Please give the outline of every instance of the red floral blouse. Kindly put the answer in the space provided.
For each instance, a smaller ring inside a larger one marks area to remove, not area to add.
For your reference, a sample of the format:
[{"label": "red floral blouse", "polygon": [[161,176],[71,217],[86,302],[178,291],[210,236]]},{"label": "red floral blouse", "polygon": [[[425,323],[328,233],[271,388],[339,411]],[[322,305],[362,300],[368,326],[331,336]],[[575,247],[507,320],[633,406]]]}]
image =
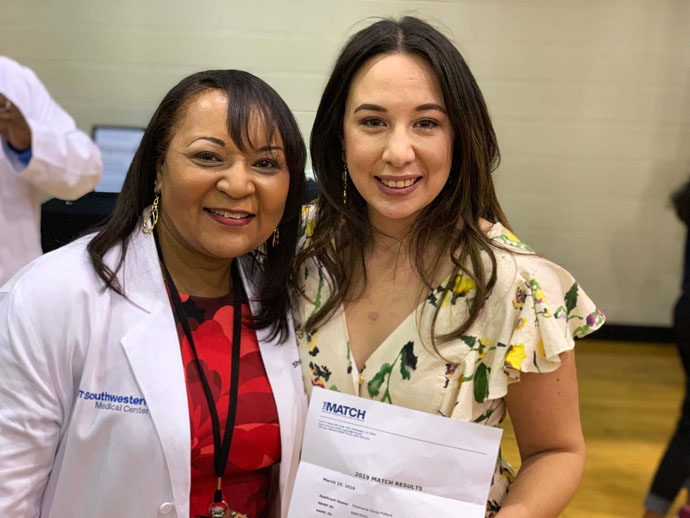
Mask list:
[{"label": "red floral blouse", "polygon": [[[278,416],[272,390],[265,371],[254,330],[243,324],[240,357],[240,368],[236,419],[231,447],[223,481],[224,498],[232,510],[246,514],[251,518],[262,518],[268,515],[267,503],[272,466],[280,460],[281,452]],[[189,322],[196,348],[215,399],[219,415],[221,433],[224,433],[228,407],[233,326],[232,294],[219,298],[203,298],[180,294]],[[191,431],[191,476],[190,517],[207,516],[217,483],[214,468],[213,432],[208,405],[193,353],[180,323],[175,315],[186,379]],[[251,314],[249,307],[245,302],[242,307],[243,316]]]}]

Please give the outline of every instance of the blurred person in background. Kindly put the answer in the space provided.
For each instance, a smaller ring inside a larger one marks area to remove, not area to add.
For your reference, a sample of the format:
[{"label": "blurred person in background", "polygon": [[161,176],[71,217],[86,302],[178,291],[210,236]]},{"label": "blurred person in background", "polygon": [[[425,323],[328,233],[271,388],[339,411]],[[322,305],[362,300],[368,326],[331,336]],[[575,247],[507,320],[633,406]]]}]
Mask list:
[{"label": "blurred person in background", "polygon": [[[690,492],[690,181],[673,194],[672,199],[677,216],[687,226],[682,291],[674,309],[673,324],[677,346],[685,373],[686,386],[684,399],[681,409],[681,415],[675,432],[658,467],[649,492],[645,500],[645,510],[644,518],[665,518],[679,491],[684,487]],[[678,518],[690,518],[690,493],[687,504],[679,511]]]},{"label": "blurred person in background", "polygon": [[22,267],[42,253],[40,241],[40,207],[42,190],[55,198],[74,200],[92,190],[100,179],[103,169],[100,152],[91,139],[76,128],[74,121],[51,97],[33,71],[6,57],[0,55],[0,238],[2,242],[0,249],[0,286]]}]

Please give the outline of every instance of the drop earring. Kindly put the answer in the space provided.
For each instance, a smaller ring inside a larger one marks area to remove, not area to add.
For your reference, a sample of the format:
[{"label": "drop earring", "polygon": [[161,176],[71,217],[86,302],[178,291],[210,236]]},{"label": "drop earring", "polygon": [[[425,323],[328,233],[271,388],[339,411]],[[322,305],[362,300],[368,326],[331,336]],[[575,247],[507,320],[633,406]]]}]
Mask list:
[{"label": "drop earring", "polygon": [[158,208],[160,197],[158,193],[156,193],[151,207],[144,218],[142,225],[142,232],[146,234],[152,233],[157,223],[158,219]]},{"label": "drop earring", "polygon": [[271,243],[272,247],[274,247],[279,244],[279,241],[280,237],[278,228],[276,226],[276,228],[273,232],[272,242]]}]

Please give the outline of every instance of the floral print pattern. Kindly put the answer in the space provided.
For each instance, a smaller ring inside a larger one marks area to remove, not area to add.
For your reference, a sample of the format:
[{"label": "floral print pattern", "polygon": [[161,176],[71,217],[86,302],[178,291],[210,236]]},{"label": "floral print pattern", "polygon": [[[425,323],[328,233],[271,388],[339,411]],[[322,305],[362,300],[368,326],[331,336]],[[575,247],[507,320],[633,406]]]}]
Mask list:
[{"label": "floral print pattern", "polygon": [[416,370],[418,358],[414,353],[414,341],[408,341],[403,347],[398,354],[392,364],[384,363],[374,377],[367,383],[367,388],[370,398],[375,399],[378,397],[382,386],[384,382],[386,383],[384,392],[379,401],[393,403],[390,393],[390,383],[394,367],[399,360],[400,374],[403,380],[411,380],[411,371]]},{"label": "floral print pattern", "polygon": [[[311,393],[311,386],[320,386],[448,417],[499,427],[506,413],[504,398],[510,383],[519,382],[521,372],[551,372],[560,366],[559,354],[574,348],[574,338],[584,336],[602,325],[605,318],[567,271],[537,255],[513,234],[497,222],[487,234],[496,246],[497,281],[479,317],[461,338],[438,345],[440,355],[434,351],[429,340],[433,311],[440,306],[435,332],[441,334],[451,331],[468,316],[477,287],[469,277],[462,275],[447,279],[430,292],[417,310],[409,315],[373,352],[360,373],[352,361],[346,322],[342,307],[321,327],[308,333],[299,330],[300,323],[305,322],[329,295],[329,286],[322,272],[312,260],[300,266],[305,295],[294,310],[298,342],[307,392]],[[513,470],[499,454],[487,504],[486,518],[495,516],[514,476]],[[304,215],[301,246],[309,246],[315,209],[306,208]],[[485,251],[482,257],[488,271],[491,264]]]}]

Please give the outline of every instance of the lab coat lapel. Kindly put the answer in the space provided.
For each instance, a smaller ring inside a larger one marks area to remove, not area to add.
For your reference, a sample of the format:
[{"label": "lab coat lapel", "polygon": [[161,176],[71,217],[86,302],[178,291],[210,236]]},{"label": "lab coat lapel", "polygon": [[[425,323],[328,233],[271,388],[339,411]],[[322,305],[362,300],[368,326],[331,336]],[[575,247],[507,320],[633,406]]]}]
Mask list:
[{"label": "lab coat lapel", "polygon": [[178,338],[171,308],[158,263],[153,238],[137,232],[133,237],[124,267],[123,280],[128,297],[141,313],[136,325],[122,338],[122,344],[137,382],[146,401],[164,453],[169,471],[175,501],[186,501],[191,483],[190,466],[190,430],[186,386]]},{"label": "lab coat lapel", "polygon": [[[270,338],[270,328],[256,329],[257,339],[265,369],[274,391],[274,396],[277,404],[281,429],[291,430],[294,424],[293,414],[287,410],[295,403],[295,377],[290,373],[294,369],[299,370],[298,365],[292,363],[298,361],[297,352],[292,331],[292,323],[290,320],[290,335],[284,344],[276,337]],[[244,286],[248,297],[251,310],[254,315],[258,313],[260,307],[256,300],[257,291],[253,281],[251,270],[253,266],[250,259],[244,259],[241,263],[240,271]],[[278,386],[282,390],[275,390]]]},{"label": "lab coat lapel", "polygon": [[[281,433],[281,471],[279,480],[281,499],[280,516],[286,516],[292,488],[299,460],[300,449],[297,445],[301,444],[307,405],[292,322],[289,318],[289,335],[283,343],[277,338],[270,338],[270,328],[257,329],[256,334],[264,366],[272,388],[277,409]],[[250,258],[244,258],[240,263],[240,270],[252,313],[257,314],[260,308],[256,300],[256,287],[253,281],[256,277],[252,271],[255,266]]]}]

